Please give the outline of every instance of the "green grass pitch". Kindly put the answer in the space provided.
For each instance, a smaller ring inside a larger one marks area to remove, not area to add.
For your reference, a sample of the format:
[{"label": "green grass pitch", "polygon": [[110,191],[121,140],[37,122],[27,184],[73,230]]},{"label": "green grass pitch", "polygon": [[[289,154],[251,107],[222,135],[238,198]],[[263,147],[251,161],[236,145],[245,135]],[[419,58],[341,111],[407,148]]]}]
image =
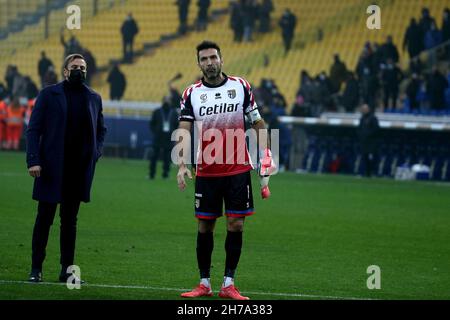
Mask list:
[{"label": "green grass pitch", "polygon": [[[341,176],[282,173],[271,178],[272,198],[264,201],[260,199],[257,176],[253,174],[253,183],[256,214],[246,220],[243,251],[236,276],[236,285],[253,299],[336,299],[347,298],[370,299],[450,299],[450,184],[427,182],[399,182],[387,179],[369,179]],[[180,291],[198,284],[198,276],[195,252],[197,222],[193,215],[193,181],[189,181],[188,189],[181,193],[177,188],[174,167],[168,180],[157,179],[153,181],[146,179],[148,162],[105,158],[99,161],[92,191],[92,202],[81,206],[78,222],[76,261],[87,284],[79,290],[70,290],[56,282],[59,270],[59,216],[55,217],[50,236],[44,268],[44,284],[24,284],[29,272],[32,231],[37,203],[31,200],[32,178],[27,175],[24,153],[0,153],[0,299],[179,299]],[[216,294],[223,278],[224,260],[225,221],[222,217],[217,221],[211,281]],[[366,283],[369,275],[366,270],[372,264],[381,268],[381,289],[368,290]]]}]

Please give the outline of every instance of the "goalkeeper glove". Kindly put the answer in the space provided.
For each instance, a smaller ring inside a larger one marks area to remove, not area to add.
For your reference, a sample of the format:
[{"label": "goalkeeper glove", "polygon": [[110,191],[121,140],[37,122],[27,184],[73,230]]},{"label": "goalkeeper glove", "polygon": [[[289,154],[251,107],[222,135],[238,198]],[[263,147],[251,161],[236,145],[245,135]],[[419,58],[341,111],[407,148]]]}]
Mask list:
[{"label": "goalkeeper glove", "polygon": [[270,175],[276,170],[276,166],[273,160],[271,150],[267,148],[262,151],[262,153],[260,159],[259,171],[260,179],[261,191],[261,195],[263,199],[269,198],[271,193],[268,186]]}]

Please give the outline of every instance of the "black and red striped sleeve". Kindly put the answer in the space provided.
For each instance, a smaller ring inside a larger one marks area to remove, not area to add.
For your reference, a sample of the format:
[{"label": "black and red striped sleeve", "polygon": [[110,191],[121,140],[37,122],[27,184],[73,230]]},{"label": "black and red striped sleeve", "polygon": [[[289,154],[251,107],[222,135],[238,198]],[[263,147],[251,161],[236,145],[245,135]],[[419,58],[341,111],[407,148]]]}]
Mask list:
[{"label": "black and red striped sleeve", "polygon": [[258,109],[252,89],[248,81],[242,78],[238,78],[244,89],[244,102],[243,106],[244,112],[245,114],[249,114],[252,111]]},{"label": "black and red striped sleeve", "polygon": [[187,87],[189,88],[185,89],[182,95],[180,103],[181,111],[179,118],[179,121],[187,121],[192,122],[196,119],[194,114],[192,105],[191,100],[192,87]]}]

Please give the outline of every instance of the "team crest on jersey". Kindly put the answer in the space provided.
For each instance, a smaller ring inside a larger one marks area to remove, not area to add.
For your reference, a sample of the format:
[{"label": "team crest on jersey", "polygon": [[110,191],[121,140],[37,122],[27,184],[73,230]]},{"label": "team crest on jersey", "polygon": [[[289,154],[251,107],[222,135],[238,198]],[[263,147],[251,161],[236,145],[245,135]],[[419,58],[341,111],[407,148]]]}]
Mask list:
[{"label": "team crest on jersey", "polygon": [[201,102],[204,103],[207,101],[207,94],[201,94],[200,97]]},{"label": "team crest on jersey", "polygon": [[234,99],[236,96],[236,90],[234,89],[230,90],[228,90],[227,93],[228,93],[228,97],[231,99]]},{"label": "team crest on jersey", "polygon": [[196,199],[195,202],[195,207],[198,209],[200,206],[200,199]]}]

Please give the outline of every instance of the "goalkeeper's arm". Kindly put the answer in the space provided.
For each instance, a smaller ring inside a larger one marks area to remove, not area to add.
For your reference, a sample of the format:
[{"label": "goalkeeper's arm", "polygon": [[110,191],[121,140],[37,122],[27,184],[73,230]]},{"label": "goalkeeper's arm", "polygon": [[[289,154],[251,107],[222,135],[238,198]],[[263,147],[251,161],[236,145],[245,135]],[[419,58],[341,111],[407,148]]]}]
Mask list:
[{"label": "goalkeeper's arm", "polygon": [[269,186],[268,188],[269,177],[276,169],[275,163],[274,163],[270,149],[270,140],[267,128],[265,122],[261,117],[257,109],[255,109],[247,115],[249,120],[252,124],[252,128],[256,131],[258,148],[260,156],[258,172],[260,176],[261,192],[262,198],[268,198],[270,195]]}]

